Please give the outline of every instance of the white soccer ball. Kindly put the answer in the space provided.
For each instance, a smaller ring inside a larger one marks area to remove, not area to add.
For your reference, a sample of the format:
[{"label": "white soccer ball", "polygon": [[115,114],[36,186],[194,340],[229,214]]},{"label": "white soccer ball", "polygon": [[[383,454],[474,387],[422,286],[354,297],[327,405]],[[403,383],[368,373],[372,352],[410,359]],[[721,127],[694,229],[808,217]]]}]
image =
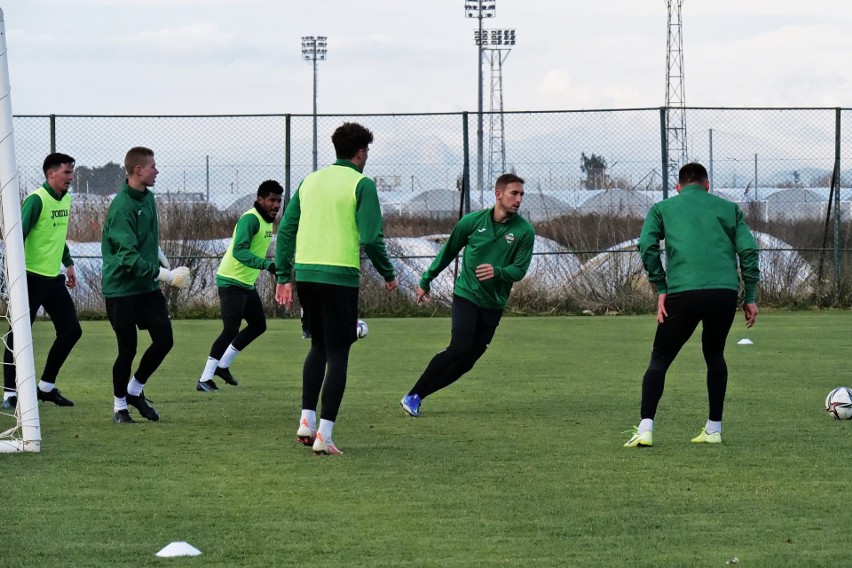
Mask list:
[{"label": "white soccer ball", "polygon": [[362,320],[358,320],[356,328],[356,334],[359,339],[366,337],[369,331],[367,324]]},{"label": "white soccer ball", "polygon": [[852,419],[852,389],[845,387],[839,387],[832,390],[825,399],[825,410],[831,414],[835,420],[848,420]]}]

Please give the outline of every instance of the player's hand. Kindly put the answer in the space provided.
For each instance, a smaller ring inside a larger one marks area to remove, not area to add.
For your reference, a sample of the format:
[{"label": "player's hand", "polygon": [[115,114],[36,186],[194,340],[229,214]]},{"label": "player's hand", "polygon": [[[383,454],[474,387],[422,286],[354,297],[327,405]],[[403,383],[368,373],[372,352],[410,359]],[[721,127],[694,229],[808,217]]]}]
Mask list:
[{"label": "player's hand", "polygon": [[743,304],[743,309],[746,321],[747,328],[753,327],[756,322],[758,312],[758,308],[757,304],[754,303],[750,304]]},{"label": "player's hand", "polygon": [[161,267],[165,268],[170,271],[171,266],[161,247],[158,247],[158,261]]},{"label": "player's hand", "polygon": [[76,287],[77,283],[76,271],[73,265],[69,265],[71,266],[66,267],[66,277],[65,284],[67,288],[72,289]]},{"label": "player's hand", "polygon": [[430,297],[429,293],[424,291],[421,287],[418,287],[416,291],[416,303],[418,304],[430,301]]},{"label": "player's hand", "polygon": [[171,285],[180,289],[186,289],[191,283],[191,279],[190,268],[183,266],[170,270],[161,267],[158,275],[156,279],[160,281]]},{"label": "player's hand", "polygon": [[665,319],[668,315],[665,306],[665,301],[668,294],[664,293],[658,295],[658,299],[657,320],[660,324],[664,323]]},{"label": "player's hand", "polygon": [[395,278],[391,281],[385,283],[385,287],[387,291],[392,291],[396,289],[398,287],[399,283],[397,278]]},{"label": "player's hand", "polygon": [[494,269],[492,265],[488,264],[481,264],[476,267],[475,273],[478,280],[482,281],[490,279],[494,277]]},{"label": "player's hand", "polygon": [[292,307],[293,289],[293,284],[289,282],[285,284],[278,283],[276,286],[275,298],[279,305],[284,305],[288,310]]},{"label": "player's hand", "polygon": [[266,270],[274,277],[276,276],[276,266],[274,262],[272,262],[267,268]]}]

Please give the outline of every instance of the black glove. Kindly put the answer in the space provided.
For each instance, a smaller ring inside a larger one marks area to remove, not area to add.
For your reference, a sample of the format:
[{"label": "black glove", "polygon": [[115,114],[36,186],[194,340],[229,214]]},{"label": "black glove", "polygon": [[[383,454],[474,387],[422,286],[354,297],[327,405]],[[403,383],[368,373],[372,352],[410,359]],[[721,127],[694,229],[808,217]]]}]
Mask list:
[{"label": "black glove", "polygon": [[274,276],[276,276],[276,267],[274,263],[275,262],[271,263],[270,264],[266,270],[271,274]]}]

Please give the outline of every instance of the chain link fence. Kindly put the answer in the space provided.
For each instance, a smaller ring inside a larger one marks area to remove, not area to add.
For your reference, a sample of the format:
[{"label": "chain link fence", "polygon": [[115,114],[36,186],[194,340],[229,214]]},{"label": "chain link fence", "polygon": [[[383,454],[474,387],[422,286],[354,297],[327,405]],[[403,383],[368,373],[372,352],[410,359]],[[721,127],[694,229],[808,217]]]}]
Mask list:
[{"label": "chain link fence", "polygon": [[[18,116],[14,118],[21,198],[43,182],[41,163],[50,151],[66,152],[76,159],[73,209],[69,238],[82,283],[74,295],[80,311],[95,316],[104,314],[100,287],[100,231],[110,200],[124,179],[122,160],[128,148],[139,145],[153,148],[160,173],[155,188],[161,220],[161,236],[167,256],[192,268],[197,278],[189,291],[170,291],[172,306],[181,314],[216,315],[215,272],[239,216],[252,206],[257,186],[266,179],[279,180],[290,197],[306,174],[335,160],[330,134],[344,121],[361,122],[375,133],[366,172],[376,181],[385,218],[385,234],[404,292],[390,296],[376,289],[377,274],[366,264],[362,302],[365,312],[405,313],[420,276],[461,214],[493,204],[493,182],[499,174],[511,170],[527,180],[522,212],[536,227],[538,238],[529,277],[516,287],[509,309],[525,312],[606,311],[642,311],[654,307],[654,295],[646,281],[635,247],[644,217],[651,205],[675,192],[669,164],[686,160],[703,162],[711,173],[712,191],[741,205],[762,248],[762,304],[848,306],[852,303],[852,231],[852,171],[840,168],[852,152],[851,110],[822,108],[770,109],[686,108],[686,156],[669,156],[664,108],[484,114],[481,140],[476,113],[381,115],[93,116]],[[438,301],[449,302],[453,275],[449,269],[435,285]],[[272,312],[272,285],[262,277],[259,286]]]}]

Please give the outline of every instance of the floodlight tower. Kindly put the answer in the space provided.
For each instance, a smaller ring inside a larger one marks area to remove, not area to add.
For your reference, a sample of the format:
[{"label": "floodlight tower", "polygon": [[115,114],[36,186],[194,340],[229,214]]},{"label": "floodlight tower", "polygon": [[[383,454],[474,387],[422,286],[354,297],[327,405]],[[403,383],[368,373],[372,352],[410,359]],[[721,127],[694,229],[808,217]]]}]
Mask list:
[{"label": "floodlight tower", "polygon": [[[489,140],[489,156],[488,179],[493,182],[497,177],[506,171],[502,79],[502,71],[503,65],[516,41],[515,29],[496,29],[494,30],[484,30],[483,34],[475,32],[475,41],[486,46],[484,53],[490,65],[491,72]],[[481,188],[480,200],[484,199]]]},{"label": "floodlight tower", "polygon": [[667,26],[666,89],[666,137],[668,156],[668,178],[676,183],[680,166],[688,162],[687,151],[685,109],[684,68],[682,38],[682,25],[681,8],[684,0],[666,0],[668,16]]},{"label": "floodlight tower", "polygon": [[[477,46],[478,90],[477,125],[477,186],[481,195],[483,191],[483,119],[482,115],[483,107],[483,74],[482,70],[484,54],[483,46],[480,42]],[[483,30],[482,23],[483,18],[493,18],[496,14],[496,0],[465,0],[465,18],[477,18],[479,37],[482,37]]]},{"label": "floodlight tower", "polygon": [[317,62],[326,60],[327,54],[327,36],[302,36],[302,60],[311,61],[313,66],[313,170],[316,171],[318,167],[317,142]]}]

